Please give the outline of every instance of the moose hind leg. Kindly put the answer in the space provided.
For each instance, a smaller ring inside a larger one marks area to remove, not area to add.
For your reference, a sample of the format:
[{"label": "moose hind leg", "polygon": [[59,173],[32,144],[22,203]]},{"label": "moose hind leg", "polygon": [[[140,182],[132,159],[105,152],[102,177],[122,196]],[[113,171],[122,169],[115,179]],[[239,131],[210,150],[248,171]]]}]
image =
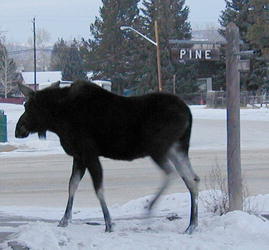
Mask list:
[{"label": "moose hind leg", "polygon": [[161,159],[155,157],[151,157],[154,161],[160,168],[164,173],[165,174],[164,177],[163,182],[159,190],[155,195],[148,207],[148,211],[150,212],[152,208],[162,194],[165,190],[169,184],[170,182],[172,170],[173,169],[171,164],[167,158],[165,157],[164,157]]},{"label": "moose hind leg", "polygon": [[64,216],[63,217],[60,221],[58,226],[62,227],[66,227],[71,220],[72,218],[72,211],[74,196],[77,189],[80,181],[84,175],[85,171],[85,169],[78,161],[74,159],[73,162],[73,168],[69,183],[69,195],[67,204]]},{"label": "moose hind leg", "polygon": [[87,167],[90,174],[92,178],[93,184],[96,194],[101,206],[105,222],[106,227],[105,231],[108,232],[112,232],[112,226],[110,214],[106,204],[104,196],[103,183],[103,178],[102,167],[98,158],[96,158],[95,161],[91,161],[90,165]]},{"label": "moose hind leg", "polygon": [[190,222],[188,227],[185,232],[191,234],[198,225],[198,186],[200,179],[194,172],[191,165],[187,152],[181,149],[180,145],[175,145],[170,149],[169,154],[169,159],[173,162],[176,169],[179,174],[182,178],[186,185],[190,193],[191,199],[191,211]]}]

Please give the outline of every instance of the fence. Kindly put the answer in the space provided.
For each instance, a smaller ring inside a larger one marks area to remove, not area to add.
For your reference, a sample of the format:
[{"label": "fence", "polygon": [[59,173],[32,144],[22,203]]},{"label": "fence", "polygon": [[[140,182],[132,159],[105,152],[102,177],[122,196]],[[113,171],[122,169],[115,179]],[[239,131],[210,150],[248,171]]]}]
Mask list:
[{"label": "fence", "polygon": [[[250,105],[254,107],[260,107],[264,106],[269,107],[269,95],[266,93],[262,95],[252,95],[254,94],[249,92],[245,91],[240,93],[240,103],[241,107],[245,107],[248,105]],[[222,91],[211,91],[207,93],[206,99],[206,103],[207,107],[214,108],[222,108],[226,107],[226,92]]]},{"label": "fence", "polygon": [[14,98],[1,98],[0,96],[0,103],[4,103],[17,104],[23,104],[24,100],[26,99],[22,97]]}]

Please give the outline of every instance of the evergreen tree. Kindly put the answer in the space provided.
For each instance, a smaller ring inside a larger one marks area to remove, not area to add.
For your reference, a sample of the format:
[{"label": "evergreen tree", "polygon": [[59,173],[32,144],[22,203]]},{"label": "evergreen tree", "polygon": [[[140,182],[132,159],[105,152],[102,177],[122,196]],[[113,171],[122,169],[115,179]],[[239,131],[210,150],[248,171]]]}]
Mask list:
[{"label": "evergreen tree", "polygon": [[112,88],[119,93],[123,92],[124,88],[128,88],[133,83],[134,79],[135,63],[133,55],[137,50],[135,42],[127,46],[127,42],[129,39],[120,29],[121,26],[134,26],[139,13],[137,5],[140,0],[102,0],[103,5],[100,9],[100,17],[96,17],[95,22],[91,25],[90,30],[93,38],[83,43],[84,51],[88,50],[85,61],[89,61],[88,68],[94,72],[95,79],[104,79],[112,81]]},{"label": "evergreen tree", "polygon": [[[176,88],[177,92],[192,92],[197,90],[197,86],[195,86],[195,65],[189,63],[176,65],[171,62],[169,39],[191,39],[191,30],[190,23],[187,21],[189,12],[189,8],[185,4],[185,0],[143,0],[142,14],[143,13],[142,19],[147,36],[154,37],[154,20],[158,22],[161,53],[161,63],[162,71],[163,89],[167,91],[171,92],[173,83],[173,75],[176,74]],[[157,80],[156,57],[156,48],[151,48],[151,55],[147,58],[148,64],[147,62],[146,74],[149,82],[154,82],[155,88],[153,89],[157,90]]]},{"label": "evergreen tree", "polygon": [[[247,33],[247,37],[251,45],[256,48],[262,50],[262,56],[268,60],[258,64],[259,67],[255,67],[254,70],[256,70],[252,76],[251,83],[256,83],[257,87],[263,88],[269,91],[269,64],[268,62],[269,56],[269,5],[269,0],[250,0],[250,14],[251,12],[250,18],[254,24],[248,27]],[[262,78],[256,76],[264,76]]]},{"label": "evergreen tree", "polygon": [[87,79],[87,75],[84,69],[83,60],[81,56],[80,47],[81,47],[79,43],[74,39],[70,46],[62,39],[56,43],[54,44],[52,53],[51,58],[50,68],[51,70],[62,71],[62,80],[73,81],[81,79]]},{"label": "evergreen tree", "polygon": [[55,71],[60,71],[62,70],[62,66],[64,62],[64,57],[68,50],[68,46],[66,42],[62,39],[60,39],[54,44],[53,49],[51,54],[50,69],[50,70]]},{"label": "evergreen tree", "polygon": [[246,35],[251,44],[255,46],[257,48],[262,49],[266,47],[269,47],[269,30],[268,26],[269,22],[269,0],[250,0],[250,15],[249,20],[250,18],[253,24],[253,25],[249,26],[247,30],[247,34]]},{"label": "evergreen tree", "polygon": [[62,69],[62,80],[72,81],[79,80],[83,80],[87,79],[87,74],[84,70],[83,67],[83,63],[79,50],[79,46],[76,40],[73,40],[72,44],[69,46],[63,56]]},{"label": "evergreen tree", "polygon": [[[233,22],[239,27],[240,37],[244,42],[243,49],[246,50],[256,49],[258,48],[254,38],[250,37],[255,34],[249,31],[256,29],[254,28],[257,24],[256,19],[258,18],[259,12],[253,12],[253,3],[255,2],[264,1],[262,0],[225,0],[226,4],[226,8],[222,13],[219,20],[223,28],[220,32],[224,35],[225,29],[229,22]],[[257,90],[263,86],[264,80],[266,76],[266,67],[265,62],[252,58],[251,61],[251,68],[249,72],[245,73],[241,73],[241,85],[243,89],[252,90]]]},{"label": "evergreen tree", "polygon": [[240,34],[240,37],[246,44],[247,40],[246,36],[248,28],[251,23],[249,18],[250,14],[250,1],[252,0],[225,0],[226,6],[225,10],[222,13],[219,20],[220,23],[223,28],[220,31],[223,36],[225,36],[225,29],[230,22],[233,22],[238,26]]}]

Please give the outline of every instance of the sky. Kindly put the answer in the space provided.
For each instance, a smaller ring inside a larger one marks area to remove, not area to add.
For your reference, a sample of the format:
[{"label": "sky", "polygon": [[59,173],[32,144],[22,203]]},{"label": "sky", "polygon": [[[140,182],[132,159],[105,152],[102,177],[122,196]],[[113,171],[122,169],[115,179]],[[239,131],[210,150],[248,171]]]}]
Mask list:
[{"label": "sky", "polygon": [[[87,38],[90,36],[89,28],[91,23],[95,21],[95,16],[99,16],[99,9],[102,4],[102,0],[18,0],[0,0],[0,8],[1,12],[0,19],[0,30],[9,42],[26,43],[28,39],[32,36],[33,27],[31,19],[36,18],[36,29],[45,29],[50,35],[50,42],[53,44],[58,38],[62,38],[69,40],[82,37]],[[186,0],[186,5],[190,7],[189,21],[191,22],[193,29],[203,29],[207,27],[217,26],[220,13],[225,7],[225,0]]]}]

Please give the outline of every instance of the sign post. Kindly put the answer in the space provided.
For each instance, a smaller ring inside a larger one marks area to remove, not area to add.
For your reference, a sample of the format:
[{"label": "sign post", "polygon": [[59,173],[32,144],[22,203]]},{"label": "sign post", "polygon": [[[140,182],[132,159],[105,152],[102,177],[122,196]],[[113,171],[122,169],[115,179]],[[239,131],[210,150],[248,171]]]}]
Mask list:
[{"label": "sign post", "polygon": [[226,80],[227,102],[227,162],[228,182],[229,204],[229,210],[243,210],[242,189],[241,167],[240,136],[240,73],[238,68],[240,59],[239,52],[240,50],[239,45],[240,41],[239,36],[239,28],[233,23],[229,23],[226,29],[226,38],[227,42],[226,47]]}]

